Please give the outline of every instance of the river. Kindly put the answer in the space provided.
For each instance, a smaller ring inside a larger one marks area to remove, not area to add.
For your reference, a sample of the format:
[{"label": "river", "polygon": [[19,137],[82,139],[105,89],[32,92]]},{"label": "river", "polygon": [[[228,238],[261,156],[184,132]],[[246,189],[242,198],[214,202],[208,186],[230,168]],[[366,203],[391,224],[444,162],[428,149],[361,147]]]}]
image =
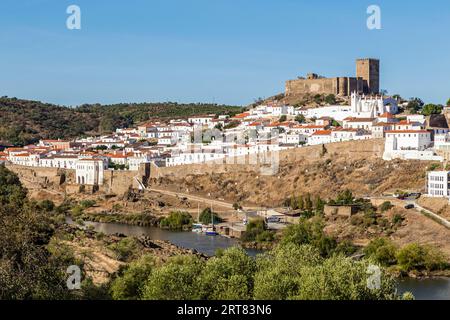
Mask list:
[{"label": "river", "polygon": [[[114,223],[85,222],[85,226],[93,226],[95,231],[110,235],[113,234],[123,234],[127,236],[147,236],[154,240],[166,240],[180,247],[188,249],[194,249],[201,253],[210,256],[214,256],[217,249],[225,249],[234,246],[238,246],[239,242],[235,239],[229,238],[222,236],[209,236],[187,231],[184,232],[167,230],[156,227],[145,227]],[[263,251],[252,249],[245,249],[250,256],[255,256]]]},{"label": "river", "polygon": [[[189,249],[194,249],[209,256],[213,256],[217,249],[225,249],[230,247],[239,245],[238,240],[220,236],[208,236],[192,232],[179,232],[166,230],[155,227],[144,227],[115,223],[84,222],[86,226],[92,226],[95,231],[107,234],[123,234],[129,236],[148,236],[154,240],[166,240],[178,246]],[[417,300],[450,300],[450,278],[434,278],[421,280],[410,278],[399,280],[398,287],[398,292],[401,294],[407,291],[411,291]],[[254,256],[262,251],[251,249],[245,249],[249,255]],[[69,218],[67,223],[73,223]]]},{"label": "river", "polygon": [[422,279],[420,280],[411,278],[407,278],[399,281],[398,287],[399,293],[402,293],[408,291],[412,292],[416,299],[417,300],[450,300],[450,278],[436,278]]}]

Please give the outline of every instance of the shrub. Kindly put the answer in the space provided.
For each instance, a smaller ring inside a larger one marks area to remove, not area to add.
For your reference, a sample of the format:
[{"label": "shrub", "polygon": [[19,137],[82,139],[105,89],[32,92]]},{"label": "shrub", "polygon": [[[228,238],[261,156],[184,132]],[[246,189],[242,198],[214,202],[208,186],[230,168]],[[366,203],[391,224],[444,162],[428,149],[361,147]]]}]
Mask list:
[{"label": "shrub", "polygon": [[165,264],[153,270],[142,290],[143,294],[143,299],[152,300],[198,300],[201,296],[201,284],[198,278],[204,267],[204,261],[196,256],[176,256],[170,258]]},{"label": "shrub", "polygon": [[39,203],[39,207],[45,211],[49,212],[54,210],[53,209],[55,208],[55,203],[54,205],[53,201],[49,200],[45,199],[47,200],[44,200]]},{"label": "shrub", "polygon": [[424,270],[430,271],[442,269],[447,267],[446,259],[442,252],[435,248],[428,245],[422,245],[415,243],[413,243],[406,246],[399,250],[396,256],[398,261],[399,266],[402,270],[406,272],[410,271],[415,270],[419,271]]},{"label": "shrub", "polygon": [[205,208],[201,213],[199,219],[201,223],[206,224],[211,224],[211,223],[214,219],[214,223],[220,223],[223,221],[216,213],[212,212],[210,208]]},{"label": "shrub", "polygon": [[324,257],[332,254],[337,245],[337,243],[335,239],[326,235],[323,230],[324,226],[322,221],[316,217],[315,218],[308,220],[301,218],[298,224],[291,225],[286,228],[283,232],[281,240],[281,245],[285,245],[291,243],[298,245],[310,244],[319,250]]},{"label": "shrub", "polygon": [[392,218],[392,222],[394,225],[401,224],[404,220],[405,218],[400,214],[395,214]]},{"label": "shrub", "polygon": [[364,252],[368,258],[373,260],[381,265],[385,266],[389,266],[393,265],[397,263],[396,252],[397,254],[397,248],[389,239],[385,238],[378,238],[373,240],[364,248]]},{"label": "shrub", "polygon": [[274,238],[273,232],[267,230],[265,222],[263,219],[253,219],[248,222],[248,223],[246,227],[246,231],[241,239],[245,242],[254,241],[263,242],[268,241],[272,241]]},{"label": "shrub", "polygon": [[139,260],[132,262],[126,269],[119,271],[119,276],[112,281],[110,291],[112,298],[116,300],[134,300],[139,299],[142,294],[142,290],[149,276],[156,265],[155,260],[151,255],[144,255]]},{"label": "shrub", "polygon": [[140,246],[138,242],[135,238],[128,237],[123,239],[122,239],[118,242],[112,244],[108,246],[116,255],[117,259],[121,260],[122,261],[126,261],[132,258],[137,255],[138,251],[140,248]]},{"label": "shrub", "polygon": [[83,201],[79,201],[81,202],[79,203],[82,208],[85,209],[92,207],[97,203],[93,200],[81,200]]},{"label": "shrub", "polygon": [[380,207],[381,212],[384,212],[390,210],[393,206],[391,202],[390,201],[386,201],[382,203]]},{"label": "shrub", "polygon": [[160,227],[165,228],[172,230],[180,230],[186,228],[190,228],[192,224],[193,220],[191,215],[189,213],[177,211],[178,212],[171,212],[168,217],[163,218],[160,222]]}]

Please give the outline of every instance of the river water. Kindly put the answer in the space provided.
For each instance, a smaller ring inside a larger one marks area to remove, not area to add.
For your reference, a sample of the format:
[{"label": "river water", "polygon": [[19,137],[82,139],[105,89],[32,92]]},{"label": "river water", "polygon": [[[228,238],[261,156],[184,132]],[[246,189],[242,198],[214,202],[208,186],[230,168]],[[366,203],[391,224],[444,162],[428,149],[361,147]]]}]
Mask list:
[{"label": "river water", "polygon": [[[209,236],[187,231],[183,232],[179,232],[167,230],[156,227],[144,227],[115,223],[85,222],[85,226],[93,226],[95,231],[110,235],[113,234],[123,234],[127,236],[147,236],[154,240],[166,240],[180,247],[188,249],[194,249],[201,253],[211,256],[215,255],[216,249],[224,249],[239,245],[238,240],[220,236]],[[263,251],[251,249],[245,249],[250,256],[254,256]]]},{"label": "river water", "polygon": [[[219,236],[209,236],[192,232],[178,232],[166,230],[155,227],[144,227],[115,223],[85,222],[85,226],[93,226],[95,231],[104,233],[109,235],[114,234],[123,234],[127,236],[147,236],[154,240],[166,240],[178,246],[189,249],[194,249],[209,256],[213,256],[217,249],[225,249],[230,247],[239,245],[238,240]],[[450,300],[450,278],[436,278],[419,280],[411,278],[399,280],[398,287],[398,292],[401,294],[407,291],[411,291],[417,300]],[[249,255],[254,256],[262,251],[250,249],[245,249]],[[69,219],[68,223],[73,223]]]},{"label": "river water", "polygon": [[436,278],[424,279],[420,280],[411,278],[407,278],[399,281],[398,287],[399,293],[402,293],[408,291],[412,292],[416,299],[417,300],[450,300],[450,278]]}]

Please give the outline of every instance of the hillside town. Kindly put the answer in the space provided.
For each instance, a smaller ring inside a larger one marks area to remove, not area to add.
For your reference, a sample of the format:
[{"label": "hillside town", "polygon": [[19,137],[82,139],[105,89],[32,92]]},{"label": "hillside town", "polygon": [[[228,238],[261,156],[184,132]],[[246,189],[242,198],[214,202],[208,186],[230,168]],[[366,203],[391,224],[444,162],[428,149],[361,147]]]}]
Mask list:
[{"label": "hillside town", "polygon": [[[75,169],[76,173],[76,182],[81,185],[102,185],[105,170],[121,170],[138,171],[141,164],[151,163],[159,167],[167,167],[194,164],[220,163],[236,157],[255,155],[314,145],[323,145],[355,140],[378,139],[385,139],[384,160],[402,159],[442,161],[446,158],[446,151],[450,149],[450,140],[449,129],[445,115],[437,114],[426,117],[420,114],[397,115],[399,107],[395,98],[378,95],[365,95],[354,92],[351,96],[349,105],[328,105],[316,108],[296,107],[275,102],[268,104],[262,104],[234,116],[209,114],[195,117],[171,119],[166,122],[148,122],[133,128],[118,128],[111,135],[85,137],[72,140],[42,140],[34,145],[6,148],[0,155],[0,161],[22,166],[33,167]],[[443,190],[438,190],[432,194],[440,194]]]}]

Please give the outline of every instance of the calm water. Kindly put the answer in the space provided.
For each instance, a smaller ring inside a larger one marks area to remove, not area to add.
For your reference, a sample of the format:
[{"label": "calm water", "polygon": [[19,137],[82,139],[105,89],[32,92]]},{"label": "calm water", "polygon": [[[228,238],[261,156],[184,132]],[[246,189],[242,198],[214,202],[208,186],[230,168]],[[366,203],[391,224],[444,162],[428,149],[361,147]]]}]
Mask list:
[{"label": "calm water", "polygon": [[404,279],[399,282],[398,287],[399,292],[402,293],[408,291],[412,292],[416,299],[417,300],[450,300],[450,278],[438,278],[418,280],[417,279],[407,278],[409,279]]},{"label": "calm water", "polygon": [[[183,232],[178,232],[166,230],[155,227],[145,227],[114,223],[85,222],[85,226],[94,226],[95,231],[110,235],[118,233],[128,236],[147,236],[154,240],[166,240],[180,247],[188,249],[194,249],[201,253],[205,254],[209,256],[213,256],[217,249],[224,249],[239,245],[238,240],[220,236],[208,236],[189,231]],[[246,249],[247,253],[252,256],[262,252],[262,251],[250,249]]]}]

